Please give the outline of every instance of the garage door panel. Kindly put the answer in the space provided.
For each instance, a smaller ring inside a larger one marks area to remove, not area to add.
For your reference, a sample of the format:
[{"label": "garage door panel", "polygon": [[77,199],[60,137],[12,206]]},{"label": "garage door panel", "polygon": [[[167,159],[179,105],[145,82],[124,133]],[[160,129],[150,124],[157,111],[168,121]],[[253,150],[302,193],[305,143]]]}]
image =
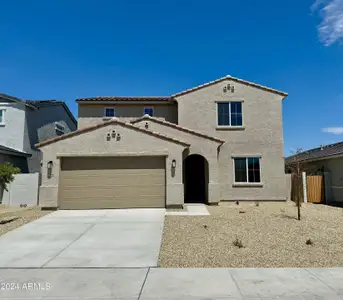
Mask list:
[{"label": "garage door panel", "polygon": [[[100,187],[96,189],[90,188],[92,189],[85,189],[81,187],[71,188],[65,188],[63,191],[63,196],[68,199],[92,198],[117,197],[115,198],[121,197],[119,198],[130,197],[136,197],[138,193],[141,196],[139,197],[148,196],[152,197],[156,195],[156,196],[163,197],[164,195],[163,193],[164,189],[162,185],[148,186],[150,187],[142,186],[139,187],[135,186],[134,188],[126,186],[120,186],[115,188],[115,195],[112,187],[104,186],[105,187]],[[99,194],[100,188],[101,190],[101,194]]]},{"label": "garage door panel", "polygon": [[[161,157],[116,157],[100,158],[72,158],[62,159],[60,175],[59,194],[59,206],[63,209],[116,208],[145,207],[165,207],[165,158]],[[111,169],[107,168],[111,165]],[[124,166],[128,166],[127,170]]]},{"label": "garage door panel", "polygon": [[74,173],[69,171],[67,172],[62,171],[63,175],[61,179],[62,184],[67,184],[68,186],[71,182],[74,185],[80,185],[82,186],[90,184],[97,185],[95,184],[112,185],[119,185],[126,184],[130,180],[136,183],[146,184],[150,183],[158,183],[165,184],[165,170],[159,170],[155,172],[146,172],[146,170],[139,172],[138,171],[134,172],[127,173],[125,172],[121,173],[116,170],[112,172],[101,172],[101,170],[97,170],[97,172],[93,172],[77,171]]}]

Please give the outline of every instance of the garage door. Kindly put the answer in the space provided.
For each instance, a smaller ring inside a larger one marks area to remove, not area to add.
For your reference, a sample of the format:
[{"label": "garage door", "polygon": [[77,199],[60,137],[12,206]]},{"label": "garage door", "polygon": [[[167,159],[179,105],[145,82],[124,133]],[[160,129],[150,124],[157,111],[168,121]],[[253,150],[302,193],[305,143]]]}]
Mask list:
[{"label": "garage door", "polygon": [[60,209],[90,209],[113,208],[152,208],[165,207],[165,157],[101,157],[95,158],[83,157],[81,158],[61,158],[61,166],[59,188],[59,205]]}]

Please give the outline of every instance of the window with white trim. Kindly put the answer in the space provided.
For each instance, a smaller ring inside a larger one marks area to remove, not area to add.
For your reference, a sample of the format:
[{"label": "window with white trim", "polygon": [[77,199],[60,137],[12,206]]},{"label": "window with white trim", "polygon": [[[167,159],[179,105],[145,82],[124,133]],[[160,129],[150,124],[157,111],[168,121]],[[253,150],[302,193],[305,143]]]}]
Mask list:
[{"label": "window with white trim", "polygon": [[260,158],[258,157],[240,157],[238,158],[234,158],[234,178],[235,183],[260,183],[261,181],[260,162]]},{"label": "window with white trim", "polygon": [[104,116],[107,117],[115,117],[115,108],[111,107],[113,108],[105,108],[104,111]]},{"label": "window with white trim", "polygon": [[5,125],[5,111],[7,111],[3,108],[0,108],[0,125]]},{"label": "window with white trim", "polygon": [[145,107],[144,110],[144,115],[146,115],[146,114],[152,117],[153,117],[154,113],[154,111],[152,107]]},{"label": "window with white trim", "polygon": [[220,126],[241,126],[243,125],[242,114],[242,102],[219,102],[221,103],[217,103],[217,125]]}]

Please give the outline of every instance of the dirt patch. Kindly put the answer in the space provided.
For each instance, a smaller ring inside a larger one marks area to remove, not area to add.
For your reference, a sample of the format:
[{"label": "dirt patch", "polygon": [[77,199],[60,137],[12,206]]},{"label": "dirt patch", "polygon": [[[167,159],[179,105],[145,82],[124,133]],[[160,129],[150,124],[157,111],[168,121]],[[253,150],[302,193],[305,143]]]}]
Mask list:
[{"label": "dirt patch", "polygon": [[159,267],[297,267],[343,267],[343,209],[323,205],[303,204],[301,209],[302,217],[301,221],[297,221],[297,209],[293,202],[274,203],[260,202],[258,207],[255,203],[241,203],[239,205],[223,203],[216,207],[208,207],[211,216],[166,216],[165,221],[163,239],[159,260]]},{"label": "dirt patch", "polygon": [[35,207],[33,208],[13,208],[9,209],[3,208],[0,209],[0,221],[4,220],[8,220],[13,218],[17,218],[12,221],[4,224],[0,224],[0,236],[23,225],[35,220],[48,214],[52,212],[48,211],[42,211],[39,207]]}]

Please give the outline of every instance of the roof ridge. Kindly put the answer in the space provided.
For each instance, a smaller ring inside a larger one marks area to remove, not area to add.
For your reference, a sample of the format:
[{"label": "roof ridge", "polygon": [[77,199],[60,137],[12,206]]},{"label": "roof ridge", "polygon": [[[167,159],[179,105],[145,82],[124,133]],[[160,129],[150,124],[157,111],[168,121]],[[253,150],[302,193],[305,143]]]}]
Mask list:
[{"label": "roof ridge", "polygon": [[205,134],[179,125],[165,120],[159,119],[155,117],[152,117],[146,114],[146,115],[143,116],[131,121],[131,123],[135,123],[146,119],[158,122],[158,123],[167,125],[168,126],[179,129],[186,132],[196,135],[221,143],[225,143],[225,140],[221,139],[208,135]]},{"label": "roof ridge", "polygon": [[58,141],[62,140],[84,133],[95,130],[99,128],[107,126],[107,125],[116,124],[142,132],[146,133],[147,134],[174,142],[185,146],[190,146],[190,144],[186,142],[176,138],[167,136],[167,135],[154,131],[153,131],[143,128],[138,127],[127,122],[121,121],[116,118],[112,118],[114,119],[97,124],[82,128],[76,130],[65,134],[60,136],[55,137],[41,142],[36,144],[34,147],[39,148],[46,145],[54,143]]},{"label": "roof ridge", "polygon": [[285,97],[288,96],[288,93],[278,90],[262,85],[236,77],[234,77],[230,75],[226,75],[226,76],[208,82],[179,92],[172,95],[172,97],[180,96],[181,95],[194,91],[213,84],[229,79],[248,85],[275,93],[281,95]]}]

